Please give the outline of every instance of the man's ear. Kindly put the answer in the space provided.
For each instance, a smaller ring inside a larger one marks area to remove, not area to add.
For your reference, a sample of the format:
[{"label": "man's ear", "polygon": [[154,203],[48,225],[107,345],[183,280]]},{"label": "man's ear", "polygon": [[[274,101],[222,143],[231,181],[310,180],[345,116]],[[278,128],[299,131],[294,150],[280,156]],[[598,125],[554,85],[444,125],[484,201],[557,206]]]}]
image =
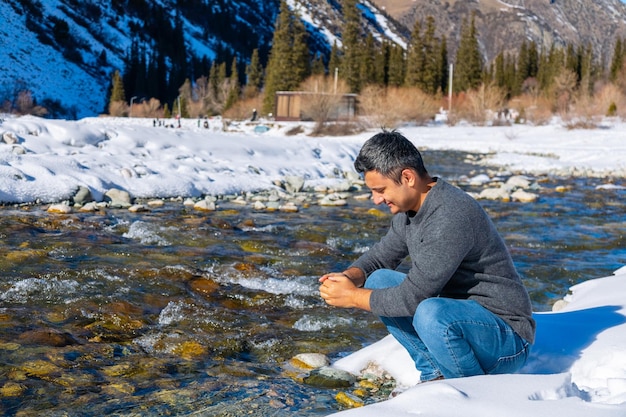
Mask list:
[{"label": "man's ear", "polygon": [[417,177],[416,173],[412,170],[407,168],[404,168],[401,173],[401,177],[403,182],[406,181],[409,186],[414,186],[416,183]]}]

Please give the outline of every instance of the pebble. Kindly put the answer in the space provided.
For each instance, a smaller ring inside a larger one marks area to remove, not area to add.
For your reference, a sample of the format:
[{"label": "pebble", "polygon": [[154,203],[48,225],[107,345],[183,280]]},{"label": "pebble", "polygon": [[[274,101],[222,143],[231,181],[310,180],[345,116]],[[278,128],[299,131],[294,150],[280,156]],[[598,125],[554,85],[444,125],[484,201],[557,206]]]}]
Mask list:
[{"label": "pebble", "polygon": [[293,357],[290,361],[292,365],[298,368],[305,369],[315,369],[330,365],[329,359],[325,355],[318,353],[302,353]]},{"label": "pebble", "polygon": [[136,204],[131,206],[128,208],[128,211],[135,213],[144,212],[146,212],[150,211],[148,207],[144,205],[140,204]]},{"label": "pebble", "polygon": [[113,188],[107,191],[104,195],[104,201],[108,202],[111,207],[116,207],[127,208],[131,206],[131,199],[130,194],[126,191]]},{"label": "pebble", "polygon": [[299,210],[295,203],[291,202],[286,202],[288,203],[279,206],[279,211],[286,212],[298,212]]},{"label": "pebble", "polygon": [[364,406],[364,401],[356,396],[348,393],[343,392],[339,392],[335,397],[338,403],[346,407],[351,408],[355,408]]},{"label": "pebble", "polygon": [[58,204],[53,204],[48,207],[47,212],[53,213],[64,214],[68,214],[72,212],[72,207],[65,203],[62,203]]},{"label": "pebble", "polygon": [[155,207],[155,208],[164,206],[164,201],[160,199],[154,199],[149,201],[148,200],[147,205],[150,207]]},{"label": "pebble", "polygon": [[214,211],[216,210],[216,206],[214,202],[205,200],[202,200],[195,203],[194,203],[193,207],[195,210],[204,211]]},{"label": "pebble", "polygon": [[[242,206],[250,205],[256,211],[269,211],[298,212],[301,207],[307,208],[314,204],[322,206],[347,206],[350,200],[368,200],[372,198],[370,192],[358,193],[365,184],[358,173],[347,172],[342,175],[346,178],[332,185],[318,185],[305,189],[305,181],[304,177],[290,176],[275,181],[276,189],[238,194],[215,196],[206,196],[200,199],[178,197],[170,199],[199,211],[215,211],[219,200]],[[498,175],[494,172],[463,179],[463,183],[475,186],[492,185],[479,192],[467,191],[474,198],[507,201],[516,201],[526,203],[535,202],[540,196],[536,193],[532,193],[526,190],[539,190],[540,179],[534,182],[527,176],[508,173]],[[159,198],[151,199],[144,204],[132,204],[132,198],[127,191],[114,188],[108,190],[103,197],[103,201],[95,202],[88,187],[80,186],[71,200],[75,209],[84,212],[93,212],[107,208],[126,208],[130,211],[137,213],[150,211],[151,208],[164,206],[164,200]],[[53,204],[48,207],[49,212],[68,214],[72,212],[72,206],[66,202]],[[571,187],[558,186],[554,191],[563,192],[571,191]]]},{"label": "pebble", "polygon": [[511,198],[515,201],[526,203],[534,202],[538,199],[538,195],[533,193],[528,192],[522,189],[518,189],[511,194]]}]

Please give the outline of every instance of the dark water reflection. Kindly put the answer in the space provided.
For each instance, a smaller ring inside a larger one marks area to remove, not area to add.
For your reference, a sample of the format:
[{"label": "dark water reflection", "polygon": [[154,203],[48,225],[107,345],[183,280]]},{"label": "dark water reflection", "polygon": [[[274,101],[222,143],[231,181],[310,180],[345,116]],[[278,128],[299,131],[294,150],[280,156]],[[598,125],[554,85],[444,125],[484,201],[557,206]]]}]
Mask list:
[{"label": "dark water reflection", "polygon": [[[89,214],[51,215],[38,207],[0,208],[0,414],[25,416],[158,415],[265,416],[326,415],[338,410],[333,392],[296,383],[283,364],[301,352],[321,352],[335,359],[383,337],[386,331],[369,313],[332,309],[322,303],[317,294],[317,277],[326,271],[340,270],[373,244],[386,229],[390,218],[385,208],[374,212],[372,202],[352,199],[346,207],[304,207],[297,213],[261,212],[222,201],[217,212],[201,213],[174,201],[145,213],[110,210]],[[540,199],[535,203],[482,201],[510,247],[517,266],[530,291],[535,310],[544,312],[575,283],[609,274],[626,263],[624,191],[595,190],[600,179],[541,179]],[[464,152],[424,152],[431,173],[453,181],[485,171],[467,162]],[[554,191],[557,186],[568,187],[566,192]]]}]

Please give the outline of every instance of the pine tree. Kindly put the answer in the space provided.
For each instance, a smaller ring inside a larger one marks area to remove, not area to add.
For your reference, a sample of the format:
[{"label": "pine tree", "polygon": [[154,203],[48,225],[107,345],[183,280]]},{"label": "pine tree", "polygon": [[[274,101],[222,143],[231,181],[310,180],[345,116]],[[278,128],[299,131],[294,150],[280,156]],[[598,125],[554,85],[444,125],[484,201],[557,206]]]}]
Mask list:
[{"label": "pine tree", "polygon": [[357,7],[357,0],[342,0],[342,6],[344,25],[342,35],[342,40],[343,44],[342,51],[343,52],[340,73],[340,77],[345,80],[350,91],[354,93],[359,93],[362,85],[360,77],[361,73],[360,68],[360,54],[361,50],[360,33],[360,13]]},{"label": "pine tree", "polygon": [[292,39],[290,59],[290,65],[292,69],[290,83],[291,88],[297,88],[311,73],[311,55],[306,41],[308,35],[303,22],[297,15],[293,14],[292,17]]},{"label": "pine tree", "polygon": [[426,29],[423,37],[424,59],[422,82],[420,87],[423,91],[433,95],[436,94],[440,84],[440,51],[438,45],[439,42],[435,35],[435,19],[430,15],[427,19]]},{"label": "pine tree", "polygon": [[315,57],[311,66],[311,74],[314,75],[326,75],[326,70],[322,56],[319,52]]},{"label": "pine tree", "polygon": [[577,85],[580,81],[581,73],[581,60],[580,49],[575,49],[574,45],[568,44],[566,48],[565,64],[565,68],[567,69],[576,75],[576,79]]},{"label": "pine tree", "polygon": [[380,46],[376,55],[375,64],[375,83],[382,86],[387,85],[388,79],[387,77],[390,52],[390,43],[388,40],[384,40]]},{"label": "pine tree", "polygon": [[519,77],[518,72],[518,66],[515,56],[508,54],[506,56],[504,70],[504,90],[509,98],[514,95],[518,95],[521,91],[522,85],[517,82],[522,77]]},{"label": "pine tree", "polygon": [[565,54],[562,48],[553,45],[547,53],[543,53],[540,61],[541,63],[539,67],[537,77],[539,84],[539,89],[543,91],[548,91],[553,85],[555,78],[564,70]]},{"label": "pine tree", "polygon": [[445,93],[448,92],[449,82],[449,77],[450,75],[449,68],[447,42],[445,35],[441,40],[439,49],[440,51],[439,56],[440,74],[440,81],[439,79],[441,93]]},{"label": "pine tree", "polygon": [[624,48],[624,42],[622,38],[618,37],[615,44],[609,72],[609,79],[613,82],[617,81],[619,76],[622,71],[624,64],[624,57],[625,53]]},{"label": "pine tree", "polygon": [[336,41],[335,41],[332,46],[328,65],[328,74],[334,76],[335,72],[335,69],[339,69],[341,65],[341,61],[340,52],[338,47]]},{"label": "pine tree", "polygon": [[483,63],[479,47],[474,15],[473,13],[469,25],[464,18],[461,30],[461,38],[456,58],[456,68],[454,74],[454,91],[467,91],[478,87],[482,81]]},{"label": "pine tree", "polygon": [[120,101],[124,102],[126,101],[124,85],[123,84],[122,78],[119,71],[117,69],[112,76],[112,85],[109,102],[112,103]]},{"label": "pine tree", "polygon": [[217,97],[220,80],[218,79],[219,75],[218,65],[216,61],[213,61],[209,73],[209,86],[210,96]]},{"label": "pine tree", "polygon": [[539,64],[539,55],[537,45],[535,41],[531,41],[528,50],[528,72],[527,76],[531,78],[536,78]]},{"label": "pine tree", "polygon": [[228,82],[228,94],[225,101],[223,110],[226,110],[232,107],[236,102],[239,99],[240,91],[239,79],[237,67],[237,61],[236,56],[233,60],[231,67],[231,73]]},{"label": "pine tree", "polygon": [[260,62],[259,53],[258,49],[254,49],[249,64],[246,68],[246,74],[247,78],[246,83],[246,95],[249,97],[255,96],[260,90],[262,85],[263,77],[263,69]]},{"label": "pine tree", "polygon": [[528,45],[524,39],[521,45],[517,59],[517,69],[516,73],[515,82],[513,86],[509,86],[509,89],[512,95],[518,95],[522,90],[522,86],[525,80],[531,76],[531,60]]},{"label": "pine tree", "polygon": [[423,81],[424,61],[425,61],[423,43],[422,44],[421,25],[418,19],[416,20],[411,35],[411,39],[408,48],[406,68],[406,75],[405,84],[410,87],[423,85]]},{"label": "pine tree", "polygon": [[265,94],[263,105],[263,112],[268,113],[273,112],[275,104],[275,92],[282,90],[293,90],[298,87],[303,80],[310,72],[310,58],[308,48],[305,41],[306,37],[306,31],[302,22],[289,8],[285,0],[281,0],[279,15],[277,19],[268,63],[266,69]]},{"label": "pine tree", "polygon": [[376,83],[376,62],[377,49],[373,35],[369,33],[365,41],[361,55],[361,59],[360,72],[361,70],[360,78],[363,85],[374,84]]},{"label": "pine tree", "polygon": [[405,76],[405,66],[404,49],[397,44],[393,44],[390,49],[389,61],[388,68],[388,81],[387,85],[391,86],[398,87],[404,84]]},{"label": "pine tree", "polygon": [[593,50],[591,45],[587,44],[586,46],[579,46],[580,50],[580,88],[583,93],[589,95],[593,92],[595,79],[598,72],[594,64]]}]

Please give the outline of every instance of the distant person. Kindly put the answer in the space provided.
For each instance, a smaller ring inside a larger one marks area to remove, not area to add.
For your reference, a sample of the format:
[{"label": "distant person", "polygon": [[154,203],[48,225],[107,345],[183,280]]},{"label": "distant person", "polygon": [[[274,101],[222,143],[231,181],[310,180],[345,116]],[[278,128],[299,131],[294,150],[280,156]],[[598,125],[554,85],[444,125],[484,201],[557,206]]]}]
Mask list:
[{"label": "distant person", "polygon": [[257,110],[255,109],[253,109],[251,120],[252,121],[256,121],[257,117]]},{"label": "distant person", "polygon": [[[344,271],[325,274],[319,280],[321,297],[331,306],[363,309],[379,315],[389,331],[407,350],[421,374],[420,381],[488,374],[511,373],[517,371],[526,361],[535,336],[535,327],[529,295],[517,273],[507,247],[487,214],[470,195],[439,178],[430,176],[416,147],[398,131],[383,131],[366,141],[354,163],[356,171],[362,174],[376,204],[385,203],[393,215],[387,234]],[[408,255],[411,267],[406,274],[395,270]]]}]

